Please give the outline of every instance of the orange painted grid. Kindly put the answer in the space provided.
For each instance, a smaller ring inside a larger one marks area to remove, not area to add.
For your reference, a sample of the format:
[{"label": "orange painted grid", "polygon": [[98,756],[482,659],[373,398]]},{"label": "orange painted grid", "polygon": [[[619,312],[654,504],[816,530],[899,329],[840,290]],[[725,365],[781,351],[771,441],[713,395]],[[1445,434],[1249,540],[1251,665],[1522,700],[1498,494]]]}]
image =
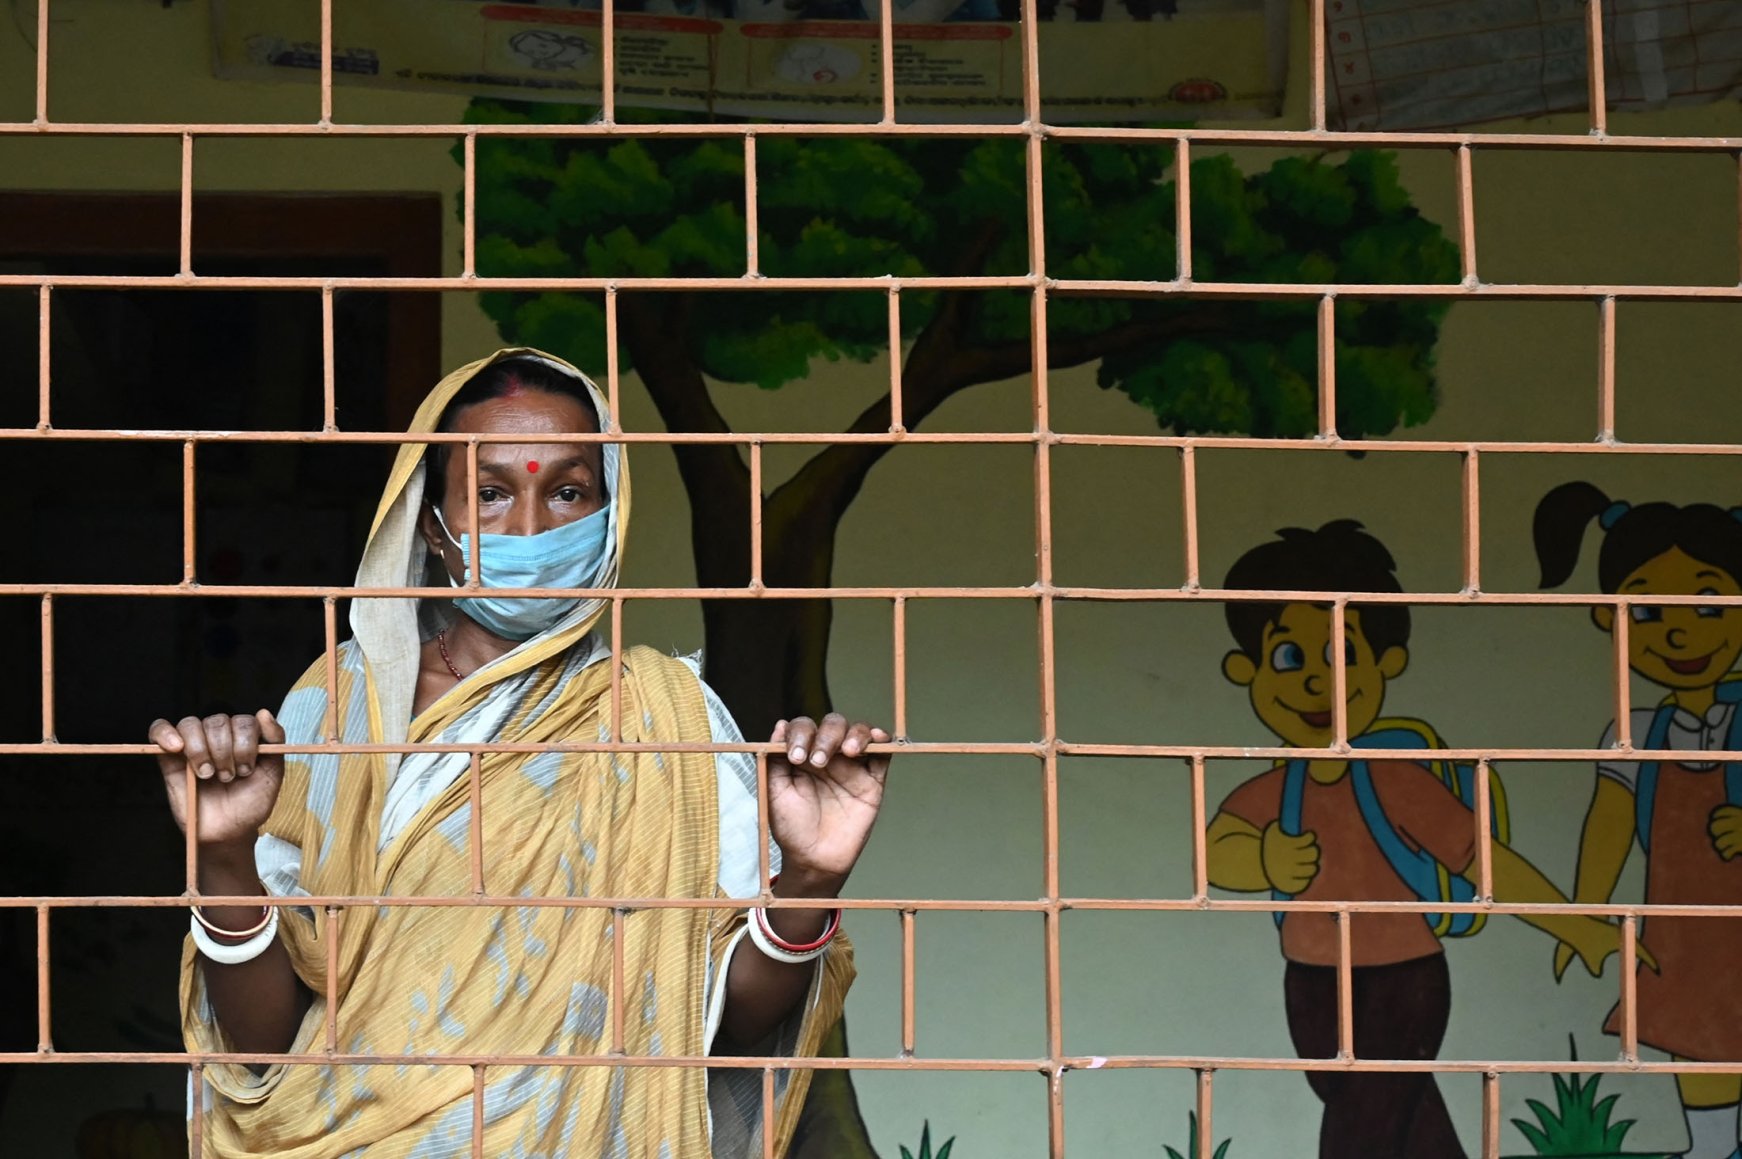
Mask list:
[{"label": "orange painted grid", "polygon": [[[1583,134],[1353,133],[1327,129],[1324,0],[1311,0],[1309,127],[1302,130],[1049,126],[1041,118],[1036,0],[1022,2],[1023,121],[1010,125],[897,123],[892,53],[881,52],[882,118],[869,124],[622,124],[616,119],[614,3],[603,3],[603,116],[592,125],[352,125],[333,121],[333,0],[321,0],[320,119],[295,125],[56,123],[48,105],[50,0],[38,0],[35,118],[0,125],[6,136],[169,136],[181,140],[179,272],[161,277],[0,275],[0,287],[36,287],[41,314],[37,426],[0,430],[0,440],[180,442],[183,454],[183,579],[177,584],[0,584],[0,596],[33,596],[41,602],[42,741],[0,745],[3,755],[151,754],[153,745],[60,743],[55,736],[54,664],[56,603],[81,596],[215,597],[319,600],[323,604],[330,699],[337,644],[336,603],[341,598],[452,594],[450,590],[202,584],[195,569],[198,448],[213,442],[460,443],[475,480],[479,445],[516,436],[341,431],[335,419],[333,296],[337,290],[560,290],[604,293],[608,400],[619,408],[618,295],[622,290],[872,290],[887,294],[891,351],[899,350],[903,290],[1022,289],[1031,295],[1032,432],[919,433],[904,425],[900,358],[890,358],[890,425],[883,433],[627,434],[540,436],[554,442],[728,443],[746,446],[752,487],[750,582],[743,588],[622,588],[592,593],[608,601],[611,654],[620,655],[625,600],[851,598],[892,604],[895,744],[872,747],[900,753],[1024,755],[1038,760],[1042,776],[1043,892],[1036,900],[842,899],[843,908],[896,913],[901,933],[901,1050],[896,1056],[840,1059],[645,1057],[625,1053],[621,1003],[612,1000],[611,1050],[591,1057],[452,1055],[434,1061],[472,1069],[473,1155],[482,1156],[482,1107],[488,1068],[508,1065],[736,1067],[761,1070],[765,1114],[773,1108],[776,1069],[1039,1072],[1047,1079],[1050,1156],[1065,1155],[1063,1076],[1076,1068],[1158,1068],[1194,1071],[1199,1159],[1212,1159],[1215,1076],[1219,1070],[1472,1072],[1482,1074],[1481,1156],[1499,1159],[1502,1074],[1727,1071],[1735,1065],[1639,1060],[1634,979],[1639,919],[1648,913],[1705,916],[1735,914],[1729,906],[1524,905],[1493,902],[1487,777],[1477,776],[1477,901],[1466,903],[1321,902],[1211,897],[1207,877],[1205,761],[1214,759],[1347,756],[1344,655],[1333,648],[1334,743],[1326,749],[1068,742],[1058,737],[1053,622],[1059,601],[1309,602],[1329,606],[1336,637],[1351,604],[1613,607],[1618,747],[1632,757],[1669,756],[1634,749],[1628,726],[1627,595],[1485,592],[1481,585],[1479,474],[1485,456],[1518,454],[1739,456],[1742,445],[1707,443],[1619,443],[1614,436],[1617,301],[1742,300],[1741,286],[1487,284],[1477,272],[1474,153],[1510,149],[1724,153],[1742,160],[1742,143],[1732,138],[1615,136],[1606,131],[1601,3],[1587,2],[1590,128]],[[1196,459],[1199,448],[1337,452],[1350,447],[1336,431],[1335,306],[1338,297],[1587,300],[1598,308],[1599,356],[1596,435],[1591,443],[1412,440],[1359,443],[1363,452],[1457,455],[1462,469],[1463,586],[1457,592],[1389,594],[1215,590],[1200,584]],[[1063,1045],[1059,924],[1065,910],[1272,912],[1281,908],[1336,913],[1340,941],[1338,1055],[1330,1059],[1067,1055]],[[1614,1061],[1404,1061],[1355,1057],[1349,921],[1355,912],[1431,912],[1605,914],[1621,921],[1621,1051]],[[762,581],[762,464],[765,445],[851,443],[1032,445],[1037,559],[1034,582],[1024,586],[768,588]],[[318,290],[322,303],[323,423],[321,431],[59,430],[52,424],[49,344],[52,294],[59,288]],[[757,136],[1009,136],[1026,142],[1029,273],[978,277],[777,278],[759,272]],[[742,276],[706,278],[491,278],[476,274],[476,155],[479,136],[740,138],[745,164],[746,258]],[[430,278],[212,277],[194,271],[191,250],[196,142],[207,137],[459,137],[463,161],[461,274]],[[1317,301],[1320,429],[1312,439],[1064,434],[1050,429],[1046,314],[1050,297],[1074,294]],[[1196,146],[1350,147],[1375,145],[1454,153],[1462,281],[1448,285],[1200,283],[1192,272],[1190,158]],[[1024,1059],[916,1058],[916,949],[920,912],[1037,912],[1044,920],[1046,1055]],[[1038,618],[1041,739],[1030,742],[916,742],[907,735],[907,614],[914,601],[963,598],[1032,601]],[[1193,839],[1191,896],[1145,899],[1063,897],[1059,883],[1058,764],[1060,756],[1171,757],[1189,762]],[[1182,586],[1120,589],[1057,585],[1052,576],[1051,456],[1061,445],[1173,447],[1180,454],[1185,573]],[[1176,276],[1156,281],[1053,279],[1046,272],[1040,160],[1045,141],[1147,142],[1176,151]],[[323,905],[332,921],[329,954],[337,955],[342,914],[348,906],[540,906],[610,909],[615,943],[612,996],[624,993],[622,927],[638,909],[718,907],[704,899],[494,897],[487,889],[479,767],[482,752],[734,751],[756,753],[762,836],[767,839],[767,744],[631,744],[621,741],[621,681],[613,664],[611,739],[598,743],[388,746],[339,744],[331,699],[322,745],[265,747],[285,752],[467,751],[470,755],[472,893],[463,897],[307,897],[266,899],[269,905]],[[194,1071],[193,1149],[200,1154],[199,1073],[211,1061],[396,1064],[402,1057],[339,1052],[330,999],[324,1049],[283,1055],[55,1051],[49,1011],[50,926],[53,910],[86,907],[184,907],[197,902],[260,904],[261,899],[200,898],[196,885],[197,838],[190,815],[183,896],[0,897],[0,905],[37,912],[39,1049],[0,1054],[0,1063],[188,1063]],[[1614,749],[1490,748],[1367,752],[1416,759],[1596,761]],[[765,839],[760,905],[804,907],[811,902],[770,896]],[[1722,596],[1649,597],[1651,605],[1737,603]],[[893,43],[892,8],[880,10],[882,44]]]}]

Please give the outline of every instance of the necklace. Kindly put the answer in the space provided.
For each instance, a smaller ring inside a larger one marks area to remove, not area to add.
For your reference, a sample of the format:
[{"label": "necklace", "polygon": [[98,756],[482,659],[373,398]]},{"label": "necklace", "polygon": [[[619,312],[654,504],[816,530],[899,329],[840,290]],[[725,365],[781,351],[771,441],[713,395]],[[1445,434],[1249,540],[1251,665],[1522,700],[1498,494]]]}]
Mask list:
[{"label": "necklace", "polygon": [[463,680],[464,678],[452,661],[445,644],[445,630],[438,632],[437,641],[440,654],[447,667],[457,681]]}]

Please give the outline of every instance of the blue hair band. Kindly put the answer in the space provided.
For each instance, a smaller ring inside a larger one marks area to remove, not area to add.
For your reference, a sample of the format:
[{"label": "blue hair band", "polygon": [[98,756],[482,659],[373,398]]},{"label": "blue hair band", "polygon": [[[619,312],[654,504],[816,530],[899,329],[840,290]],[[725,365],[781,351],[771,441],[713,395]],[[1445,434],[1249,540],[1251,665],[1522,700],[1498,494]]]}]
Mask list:
[{"label": "blue hair band", "polygon": [[1617,523],[1631,510],[1632,505],[1624,500],[1619,500],[1610,504],[1599,516],[1599,522],[1604,531],[1612,530]]}]

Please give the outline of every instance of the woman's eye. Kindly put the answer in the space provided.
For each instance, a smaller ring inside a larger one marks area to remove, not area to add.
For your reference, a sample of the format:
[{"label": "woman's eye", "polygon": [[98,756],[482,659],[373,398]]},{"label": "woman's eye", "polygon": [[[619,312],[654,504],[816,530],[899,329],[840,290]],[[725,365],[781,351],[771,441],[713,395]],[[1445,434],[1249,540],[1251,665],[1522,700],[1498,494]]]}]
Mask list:
[{"label": "woman's eye", "polygon": [[583,492],[578,487],[563,487],[557,491],[557,496],[562,502],[569,503],[575,503],[581,501],[583,497]]},{"label": "woman's eye", "polygon": [[1304,667],[1304,653],[1297,643],[1283,641],[1274,648],[1271,657],[1271,664],[1274,670],[1280,672],[1296,671]]},{"label": "woman's eye", "polygon": [[1648,623],[1662,621],[1662,609],[1654,606],[1633,605],[1631,609],[1631,616],[1634,623]]},{"label": "woman's eye", "polygon": [[480,488],[479,495],[479,499],[480,503],[492,503],[501,500],[504,496],[503,492],[498,489],[491,487]]}]

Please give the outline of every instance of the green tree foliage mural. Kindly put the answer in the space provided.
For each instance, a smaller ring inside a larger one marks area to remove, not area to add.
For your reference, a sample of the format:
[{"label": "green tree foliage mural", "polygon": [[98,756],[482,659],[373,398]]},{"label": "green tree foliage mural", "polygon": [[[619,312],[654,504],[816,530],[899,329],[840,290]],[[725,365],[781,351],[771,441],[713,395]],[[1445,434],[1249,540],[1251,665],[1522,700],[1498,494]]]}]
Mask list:
[{"label": "green tree foliage mural", "polygon": [[[487,137],[477,141],[477,267],[484,276],[740,276],[746,263],[743,155],[738,143],[664,135],[630,139]],[[770,277],[1021,274],[1029,268],[1024,142],[1008,138],[845,139],[758,138],[760,269]],[[1096,364],[1099,386],[1123,393],[1167,430],[1288,437],[1317,429],[1315,306],[1309,302],[1250,303],[1169,295],[1117,298],[1057,294],[1049,300],[1048,359],[1053,368]],[[1457,248],[1410,204],[1391,155],[1363,150],[1339,158],[1287,156],[1252,172],[1219,155],[1192,162],[1194,269],[1198,281],[1392,283],[1457,281]],[[618,299],[622,365],[638,374],[670,431],[728,433],[712,392],[726,383],[774,391],[813,377],[826,390],[826,362],[871,360],[888,349],[887,305],[882,293],[623,292]],[[1048,143],[1043,160],[1047,272],[1055,278],[1168,279],[1175,275],[1173,151],[1167,145]],[[830,710],[825,668],[831,613],[828,601],[733,601],[704,606],[705,635],[710,679],[748,735],[764,735],[782,714]],[[969,388],[1026,379],[1030,365],[1030,298],[1026,292],[957,291],[902,294],[904,424],[917,429],[946,401]],[[1412,299],[1337,302],[1338,429],[1344,437],[1376,436],[1429,418],[1436,405],[1433,357],[1443,303]],[[764,583],[778,588],[828,585],[840,521],[889,444],[827,445],[764,499]],[[749,470],[738,447],[717,444],[674,447],[690,503],[698,583],[736,587],[749,581]],[[482,302],[506,340],[548,349],[595,373],[605,368],[603,299],[595,293],[495,293]],[[472,123],[586,123],[592,109],[473,101]],[[861,1129],[794,1154],[870,1155]],[[892,422],[889,398],[872,403],[846,429],[882,433]],[[823,1072],[812,1103],[840,1095],[852,1106],[844,1072]]]},{"label": "green tree foliage mural", "polygon": [[[744,270],[743,157],[736,143],[673,136],[618,140],[491,137],[478,141],[478,269],[488,276],[736,276]],[[763,272],[777,276],[970,275],[1028,269],[1023,144],[1009,139],[811,140],[768,136],[759,140],[759,247]],[[1312,303],[1055,296],[1049,304],[1051,366],[1097,365],[1100,386],[1122,392],[1169,430],[1297,437],[1316,430],[1316,341]],[[1457,248],[1410,204],[1390,154],[1364,150],[1333,159],[1289,157],[1249,174],[1224,155],[1193,162],[1194,266],[1198,281],[1393,283],[1457,281]],[[624,366],[639,372],[670,430],[719,432],[729,429],[709,393],[721,382],[775,390],[808,378],[819,361],[872,359],[887,348],[887,306],[878,293],[687,292],[620,296]],[[1048,272],[1058,278],[1168,279],[1175,273],[1173,153],[1166,145],[1049,145],[1043,172]],[[904,294],[904,422],[916,429],[946,400],[969,387],[1024,378],[1030,361],[1028,296],[1022,292]],[[1433,354],[1444,303],[1412,299],[1338,302],[1338,430],[1351,439],[1423,422],[1436,408]],[[709,654],[733,656],[733,673],[711,673],[747,731],[762,732],[784,711],[826,711],[827,610],[738,601],[707,609]],[[828,446],[766,501],[766,580],[772,587],[828,583],[835,526],[888,445]],[[738,586],[748,579],[748,467],[730,445],[675,448],[693,507],[698,577],[703,586]],[[483,303],[507,340],[548,348],[595,372],[605,367],[603,300],[594,294],[491,293]],[[531,123],[534,112],[496,101],[473,102],[470,121]],[[886,431],[890,407],[884,398],[856,418],[850,431]],[[538,105],[539,123],[590,120],[590,109]],[[749,652],[775,668],[744,667]]]}]

